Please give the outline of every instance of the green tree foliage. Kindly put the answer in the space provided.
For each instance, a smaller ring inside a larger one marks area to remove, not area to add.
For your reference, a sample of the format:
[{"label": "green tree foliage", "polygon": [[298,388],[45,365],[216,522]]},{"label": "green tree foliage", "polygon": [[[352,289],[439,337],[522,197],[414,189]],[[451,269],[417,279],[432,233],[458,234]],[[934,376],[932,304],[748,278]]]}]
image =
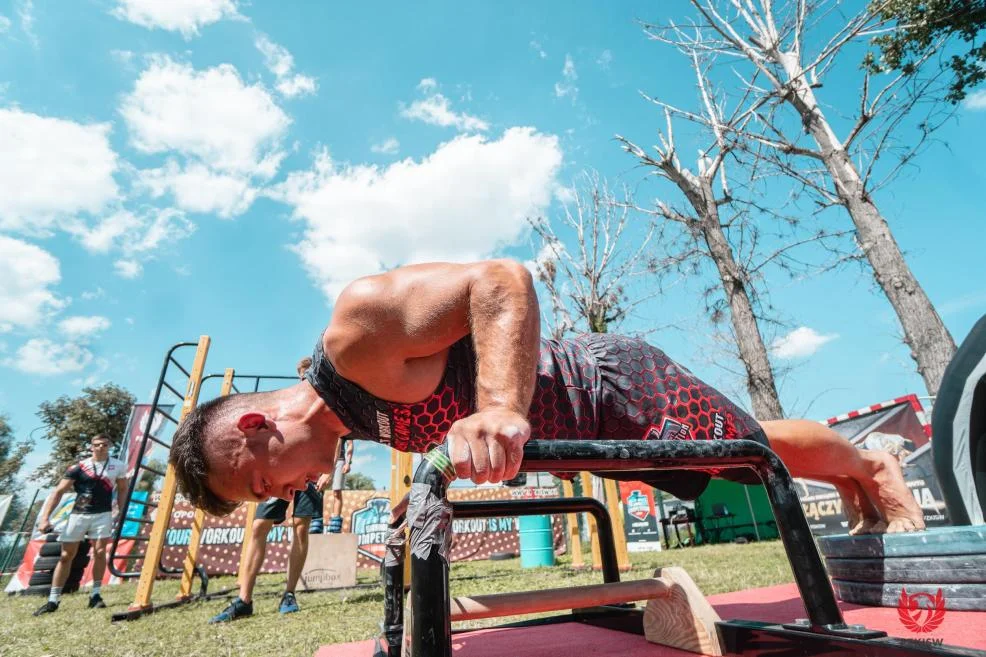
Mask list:
[{"label": "green tree foliage", "polygon": [[345,476],[345,488],[348,490],[375,490],[375,485],[371,477],[358,472],[351,472]]},{"label": "green tree foliage", "polygon": [[48,461],[37,469],[34,475],[51,484],[56,483],[62,476],[66,467],[86,456],[88,443],[96,434],[105,434],[116,447],[123,437],[127,421],[135,400],[133,395],[121,387],[110,383],[101,386],[84,388],[80,396],[72,398],[65,396],[41,404],[38,414],[46,430],[46,438],[52,443],[52,451]]},{"label": "green tree foliage", "polygon": [[946,65],[952,69],[954,76],[947,98],[954,103],[961,101],[970,89],[986,79],[986,43],[978,38],[986,27],[986,0],[871,0],[871,9],[880,14],[883,19],[895,21],[900,29],[875,37],[874,42],[880,49],[880,57],[868,56],[867,63],[873,71],[899,71],[910,74],[916,71],[918,63],[928,55],[941,48],[946,51]]},{"label": "green tree foliage", "polygon": [[6,415],[0,414],[0,494],[11,494],[15,495],[7,514],[0,529],[5,531],[15,524],[19,523],[23,516],[25,506],[28,500],[21,499],[17,476],[23,466],[25,458],[31,450],[33,445],[30,441],[16,442],[13,430]]}]

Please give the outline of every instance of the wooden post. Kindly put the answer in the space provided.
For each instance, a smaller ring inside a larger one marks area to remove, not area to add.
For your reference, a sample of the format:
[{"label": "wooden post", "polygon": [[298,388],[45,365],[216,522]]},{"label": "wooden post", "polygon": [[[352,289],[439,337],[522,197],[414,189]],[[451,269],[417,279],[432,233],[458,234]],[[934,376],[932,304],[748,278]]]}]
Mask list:
[{"label": "wooden post", "polygon": [[256,518],[257,502],[247,502],[247,508],[246,518],[244,523],[245,531],[237,573],[237,585],[243,585],[242,578],[245,572],[247,556],[251,548],[254,538],[253,539],[252,527]]},{"label": "wooden post", "polygon": [[[145,609],[150,607],[153,588],[163,551],[165,535],[170,522],[177,488],[176,477],[173,466],[168,463],[154,522],[150,534],[134,602],[130,606],[131,610]],[[206,334],[200,338],[188,381],[179,421],[183,420],[197,404],[202,376],[211,340]]]},{"label": "wooden post", "polygon": [[[572,567],[578,569],[584,568],[584,566],[578,520],[578,515],[570,512],[567,516],[568,527],[569,547],[572,558]],[[573,485],[570,480],[562,479],[562,485],[563,497],[568,498],[574,498],[574,493]]]},{"label": "wooden post", "polygon": [[[194,514],[187,551],[183,564],[183,568],[179,591],[177,599],[185,599],[190,597],[195,565],[200,547],[201,535],[205,520],[205,512],[197,507]],[[226,396],[230,394],[233,383],[234,372],[233,368],[226,368],[219,395]]]},{"label": "wooden post", "polygon": [[[392,455],[390,497],[390,508],[394,509],[410,492],[413,466],[412,454],[393,450]],[[404,575],[404,588],[409,589],[411,581],[410,557],[405,560]],[[406,554],[410,553],[406,550]]]},{"label": "wooden post", "polygon": [[618,567],[621,572],[626,572],[632,569],[628,554],[623,513],[620,507],[620,497],[617,482],[611,479],[604,479],[604,487],[607,504],[613,528],[617,557]]},{"label": "wooden post", "polygon": [[[595,521],[591,514],[587,514],[587,519],[589,523],[589,531],[593,570],[601,570],[602,568],[598,536],[598,529]],[[584,496],[591,497],[592,485],[592,477],[590,473],[586,472],[581,472],[580,477]]]},{"label": "wooden post", "polygon": [[658,568],[653,577],[667,584],[669,595],[649,601],[644,611],[643,622],[645,637],[648,642],[669,646],[703,655],[723,656],[723,648],[715,625],[722,620],[684,569],[677,567]]}]

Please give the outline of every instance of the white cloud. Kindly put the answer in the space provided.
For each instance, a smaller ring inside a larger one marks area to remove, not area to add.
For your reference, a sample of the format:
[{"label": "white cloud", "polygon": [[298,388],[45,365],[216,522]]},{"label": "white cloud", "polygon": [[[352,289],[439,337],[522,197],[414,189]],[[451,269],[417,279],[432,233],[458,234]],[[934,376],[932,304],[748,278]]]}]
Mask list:
[{"label": "white cloud", "polygon": [[146,153],[176,152],[199,160],[210,167],[225,172],[271,177],[276,172],[282,158],[280,143],[290,123],[289,118],[260,84],[246,85],[232,65],[224,64],[200,71],[166,57],[155,57],[138,79],[132,92],[124,98],[120,111],[128,126],[133,146]]},{"label": "white cloud", "polygon": [[247,210],[256,198],[258,192],[251,184],[251,180],[247,175],[218,173],[199,163],[188,164],[183,170],[174,159],[169,159],[163,168],[143,170],[138,175],[138,186],[145,188],[155,199],[169,193],[173,195],[178,208],[191,212],[206,213],[215,212],[219,217],[228,218],[241,214]]},{"label": "white cloud", "polygon": [[66,303],[57,298],[50,288],[60,281],[59,261],[52,255],[38,246],[9,237],[0,235],[0,332],[17,327],[31,327],[39,323],[46,315],[62,308]]},{"label": "white cloud", "polygon": [[143,270],[142,266],[139,262],[132,260],[122,259],[115,261],[114,266],[117,274],[123,278],[130,279],[136,278],[140,276]]},{"label": "white cloud", "polygon": [[356,277],[376,273],[398,264],[438,260],[469,261],[488,256],[501,246],[514,242],[527,231],[526,217],[539,212],[549,204],[563,156],[556,137],[525,128],[511,128],[494,142],[481,135],[461,135],[442,145],[428,157],[418,162],[409,158],[385,167],[337,164],[325,151],[319,153],[312,171],[292,173],[274,196],[294,207],[294,217],[306,223],[301,242],[294,247],[309,275],[332,300],[345,284]]},{"label": "white cloud", "polygon": [[146,225],[146,229],[140,237],[134,241],[124,245],[124,252],[129,255],[136,254],[150,254],[164,245],[178,241],[192,234],[196,226],[186,218],[182,212],[171,209],[157,211]]},{"label": "white cloud", "polygon": [[529,44],[532,49],[539,54],[540,59],[546,59],[548,56],[547,52],[543,49],[542,44],[536,40],[532,40]]},{"label": "white cloud", "polygon": [[597,65],[604,70],[608,70],[613,60],[613,53],[608,49],[604,49],[596,61]]},{"label": "white cloud", "polygon": [[975,111],[978,110],[986,110],[986,90],[977,90],[967,95],[962,104],[967,109]]},{"label": "white cloud", "polygon": [[89,350],[78,344],[71,342],[60,344],[47,339],[35,338],[29,340],[18,349],[14,357],[4,360],[4,365],[16,369],[25,373],[46,376],[57,375],[81,371],[93,361],[93,355]]},{"label": "white cloud", "polygon": [[578,77],[574,62],[570,54],[566,54],[565,61],[562,71],[562,80],[556,83],[554,88],[556,97],[562,98],[567,96],[572,98],[574,103],[579,91],[578,87],[575,83]]},{"label": "white cloud", "polygon": [[390,137],[382,142],[371,145],[371,151],[375,153],[386,154],[395,154],[399,151],[400,143],[396,138]]},{"label": "white cloud", "polygon": [[111,13],[116,17],[149,29],[159,28],[164,30],[180,32],[184,38],[188,39],[199,34],[200,28],[227,18],[238,18],[236,2],[232,0],[117,0],[117,6]]},{"label": "white cloud", "polygon": [[825,344],[839,337],[838,334],[823,335],[808,327],[799,327],[786,335],[776,339],[771,346],[771,350],[775,356],[781,359],[790,359],[809,356],[815,353]]},{"label": "white cloud", "polygon": [[0,109],[0,178],[3,182],[3,191],[0,195],[0,230],[44,233],[59,219],[83,213],[97,214],[118,197],[119,191],[113,176],[119,166],[118,157],[111,147],[108,139],[110,124],[81,124],[66,120],[41,116],[16,109]]},{"label": "white cloud", "polygon": [[10,28],[12,24],[11,20],[7,17],[1,14],[0,15],[0,34],[7,32]]},{"label": "white cloud", "polygon": [[254,44],[264,57],[267,68],[275,75],[277,80],[276,89],[284,96],[288,98],[314,93],[317,88],[316,80],[309,76],[298,74],[292,75],[294,64],[293,57],[287,49],[280,45],[273,42],[265,34],[258,34]]},{"label": "white cloud", "polygon": [[97,286],[94,290],[88,291],[84,291],[81,295],[82,300],[95,300],[101,298],[105,296],[105,290],[102,288]]},{"label": "white cloud", "polygon": [[135,55],[134,51],[126,50],[114,49],[110,51],[110,55],[120,63],[125,66],[129,66],[133,62]]},{"label": "white cloud", "polygon": [[[489,123],[482,119],[465,113],[457,113],[451,109],[450,101],[439,92],[425,98],[415,101],[405,108],[402,104],[400,113],[403,117],[443,127],[454,127],[461,131],[485,131],[489,129]],[[418,89],[424,93],[428,93],[436,89],[438,83],[432,78],[425,78],[418,84]]]},{"label": "white cloud", "polygon": [[95,253],[107,253],[115,247],[123,236],[133,235],[142,225],[142,221],[132,213],[122,209],[102,219],[91,229],[81,224],[68,226],[68,230],[78,238],[86,250]]},{"label": "white cloud", "polygon": [[66,318],[59,322],[58,327],[60,332],[68,338],[76,341],[95,336],[97,334],[106,330],[112,325],[108,318],[101,316],[72,316]]},{"label": "white cloud", "polygon": [[34,22],[34,11],[33,0],[21,0],[18,4],[17,11],[21,29],[24,34],[32,45],[37,48],[39,44],[38,38],[33,30]]},{"label": "white cloud", "polygon": [[314,94],[317,89],[317,83],[313,77],[300,74],[295,75],[278,81],[276,88],[284,97],[289,98],[311,94]]}]

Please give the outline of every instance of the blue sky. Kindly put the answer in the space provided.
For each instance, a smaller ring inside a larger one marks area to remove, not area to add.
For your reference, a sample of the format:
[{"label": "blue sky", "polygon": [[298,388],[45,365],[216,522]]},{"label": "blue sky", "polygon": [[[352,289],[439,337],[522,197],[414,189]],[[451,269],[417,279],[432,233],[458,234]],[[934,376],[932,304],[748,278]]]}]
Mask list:
[{"label": "blue sky", "polygon": [[[654,144],[661,117],[639,92],[693,104],[695,87],[685,61],[645,36],[635,19],[659,21],[684,10],[684,2],[392,3],[361,7],[358,3],[110,0],[49,1],[3,0],[0,4],[0,407],[23,438],[38,425],[37,404],[97,382],[114,381],[148,402],[165,350],[175,342],[213,336],[208,370],[289,374],[329,319],[333,296],[351,278],[410,261],[533,255],[524,217],[542,213],[557,217],[577,175],[590,166],[608,179],[635,185],[642,203],[660,193],[612,139],[619,132],[643,144]],[[785,323],[770,339],[794,335],[775,357],[792,371],[783,381],[782,400],[790,411],[819,419],[910,392],[924,393],[888,305],[865,274],[850,269],[795,281],[768,275],[771,298]],[[915,166],[877,197],[912,267],[958,342],[986,309],[982,247],[986,95],[966,102]],[[690,281],[641,308],[622,328],[630,332],[671,325],[649,338],[707,380],[732,393],[740,388],[712,343],[698,294],[709,281]],[[359,449],[357,467],[385,486],[390,461],[382,448]],[[818,90],[823,102],[849,113],[853,88],[836,84]],[[824,220],[840,230],[849,224],[844,215],[829,213]],[[30,463],[41,463],[46,445],[40,442]]]}]

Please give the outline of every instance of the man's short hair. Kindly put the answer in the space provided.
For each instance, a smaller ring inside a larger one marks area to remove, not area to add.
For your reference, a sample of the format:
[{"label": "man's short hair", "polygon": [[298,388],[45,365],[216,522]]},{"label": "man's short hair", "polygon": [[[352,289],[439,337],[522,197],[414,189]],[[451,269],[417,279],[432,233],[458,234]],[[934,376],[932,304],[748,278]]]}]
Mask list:
[{"label": "man's short hair", "polygon": [[94,443],[100,440],[105,441],[111,445],[112,445],[112,441],[104,434],[100,433],[92,437],[90,441],[90,444]]},{"label": "man's short hair", "polygon": [[246,397],[252,397],[266,393],[242,393],[234,395],[219,397],[197,406],[183,419],[173,438],[169,459],[175,470],[179,491],[194,506],[216,516],[226,516],[233,512],[241,503],[221,498],[208,487],[209,467],[206,447],[217,422],[234,414],[241,408]]},{"label": "man's short hair", "polygon": [[306,356],[297,362],[296,370],[300,377],[304,377],[304,372],[311,366],[312,362],[312,358]]}]

